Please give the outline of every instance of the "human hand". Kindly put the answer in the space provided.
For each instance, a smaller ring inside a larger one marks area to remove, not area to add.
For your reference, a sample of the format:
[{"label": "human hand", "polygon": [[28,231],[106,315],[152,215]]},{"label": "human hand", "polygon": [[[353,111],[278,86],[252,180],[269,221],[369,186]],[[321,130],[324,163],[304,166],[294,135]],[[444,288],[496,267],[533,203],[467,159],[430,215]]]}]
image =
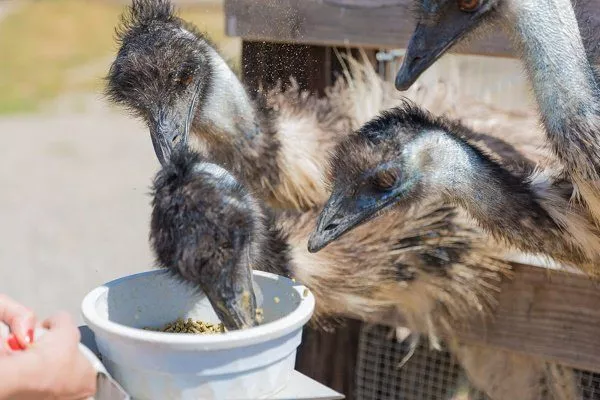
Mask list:
[{"label": "human hand", "polygon": [[[35,314],[28,308],[18,303],[14,300],[6,295],[0,294],[0,321],[8,325],[11,331],[15,336],[21,348],[27,348],[32,340],[36,322]],[[0,337],[0,354],[10,351],[5,338]]]},{"label": "human hand", "polygon": [[39,383],[38,389],[45,399],[71,399],[76,400],[89,398],[95,394],[97,372],[89,361],[79,349],[80,333],[70,316],[66,313],[62,312],[43,322],[42,326],[48,330],[29,348],[21,356],[30,356],[41,368],[38,378]]},{"label": "human hand", "polygon": [[0,355],[0,373],[3,383],[0,387],[0,399],[17,399],[21,400],[50,399],[80,400],[92,397],[96,391],[96,380],[97,372],[92,365],[79,349],[80,333],[70,316],[65,313],[59,313],[41,324],[47,330],[23,351],[13,351],[6,355]]}]

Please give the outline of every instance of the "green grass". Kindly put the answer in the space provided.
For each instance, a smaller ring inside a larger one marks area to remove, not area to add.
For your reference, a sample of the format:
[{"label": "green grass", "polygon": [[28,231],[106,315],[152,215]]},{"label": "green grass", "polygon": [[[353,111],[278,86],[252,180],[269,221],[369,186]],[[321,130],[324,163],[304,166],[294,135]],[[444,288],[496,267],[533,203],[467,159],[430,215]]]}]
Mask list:
[{"label": "green grass", "polygon": [[[41,105],[61,95],[76,92],[102,91],[103,77],[116,50],[114,39],[114,29],[124,5],[96,0],[39,0],[26,2],[0,21],[0,115],[38,111]],[[182,10],[182,16],[209,34],[219,46],[233,39],[224,36],[224,17],[221,9],[215,6]]]}]

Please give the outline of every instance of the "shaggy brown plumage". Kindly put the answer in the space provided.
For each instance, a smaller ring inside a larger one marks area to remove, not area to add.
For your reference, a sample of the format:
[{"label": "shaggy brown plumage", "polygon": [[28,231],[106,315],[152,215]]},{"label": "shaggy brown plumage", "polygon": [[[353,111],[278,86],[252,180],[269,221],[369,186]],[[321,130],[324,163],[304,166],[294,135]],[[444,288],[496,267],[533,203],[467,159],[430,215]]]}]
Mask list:
[{"label": "shaggy brown plumage", "polygon": [[253,196],[228,171],[192,152],[183,149],[176,152],[159,172],[154,182],[151,242],[160,265],[168,268],[187,281],[199,286],[210,295],[226,292],[216,304],[235,301],[232,288],[249,288],[245,283],[249,266],[293,277],[310,287],[317,299],[316,322],[327,316],[348,315],[367,320],[376,315],[400,310],[408,318],[411,328],[430,335],[434,339],[441,333],[450,333],[474,313],[482,313],[493,307],[495,287],[502,277],[509,272],[510,266],[499,258],[499,249],[453,208],[438,202],[423,204],[358,228],[318,254],[309,253],[307,249],[308,236],[314,230],[317,210],[306,212],[291,211],[275,212]]},{"label": "shaggy brown plumage", "polygon": [[[469,221],[452,207],[439,203],[424,203],[408,210],[397,210],[392,217],[384,216],[358,228],[317,254],[306,251],[307,238],[315,225],[316,211],[304,213],[293,211],[272,213],[261,201],[256,199],[228,172],[193,153],[176,154],[158,174],[155,180],[151,236],[159,263],[187,281],[197,284],[213,295],[211,299],[239,313],[241,293],[232,295],[231,288],[241,288],[250,267],[293,277],[310,287],[318,301],[314,323],[321,323],[321,318],[342,315],[371,320],[379,315],[402,314],[411,330],[427,335],[435,347],[439,337],[452,338],[455,330],[477,315],[483,316],[494,307],[497,284],[510,273],[510,265],[498,258],[503,249],[485,238]],[[524,386],[537,377],[552,385],[563,382],[553,378],[556,366],[539,364],[527,357],[450,341],[451,349],[472,376],[473,382],[492,395],[517,385],[532,392],[540,386]],[[227,271],[227,284],[219,285],[220,270]]]},{"label": "shaggy brown plumage", "polygon": [[[505,257],[505,244],[513,245],[527,252],[551,256],[591,273],[596,273],[595,267],[599,258],[600,240],[595,225],[586,219],[584,210],[569,210],[568,200],[572,189],[569,183],[538,174],[530,177],[532,165],[525,161],[522,167],[510,168],[511,159],[503,159],[482,150],[472,142],[473,132],[463,126],[445,118],[435,117],[410,104],[385,112],[365,125],[338,145],[332,157],[330,177],[333,192],[321,214],[315,231],[309,242],[310,251],[324,251],[358,227],[376,230],[378,221],[406,220],[405,213],[425,203],[439,201],[443,204],[453,204],[462,208],[499,242],[488,242],[488,250],[495,249],[497,256]],[[570,370],[564,371],[554,364],[532,358],[470,345],[453,343],[451,348],[473,378],[476,385],[497,400],[513,398],[541,399],[556,395],[558,399],[571,399],[575,389]],[[442,292],[452,286],[443,279],[441,284],[434,293]],[[416,287],[420,295],[428,290],[413,282],[410,287]],[[457,282],[460,288],[469,288],[468,282]],[[474,285],[485,290],[485,282],[478,282]],[[418,305],[423,306],[427,301],[419,297]]]},{"label": "shaggy brown plumage", "polygon": [[570,182],[534,171],[534,165],[522,158],[514,168],[513,157],[503,157],[481,149],[470,139],[478,136],[463,125],[449,119],[434,116],[408,102],[403,106],[384,112],[363,126],[354,134],[340,142],[333,155],[331,169],[332,195],[322,215],[323,224],[337,224],[332,229],[319,225],[319,235],[329,242],[374,213],[398,203],[399,208],[417,204],[424,199],[439,199],[458,206],[467,211],[483,229],[497,239],[528,253],[541,254],[572,265],[592,275],[596,275],[600,259],[600,234],[583,209],[570,209],[569,201],[572,190]]},{"label": "shaggy brown plumage", "polygon": [[[550,147],[562,166],[553,170],[540,168],[538,179],[541,183],[549,177],[568,177],[574,184],[573,199],[580,200],[589,210],[589,216],[583,215],[579,201],[570,204],[548,197],[548,208],[573,229],[580,233],[584,250],[589,253],[596,251],[598,245],[589,241],[595,237],[588,235],[590,221],[600,222],[600,95],[597,76],[587,56],[592,55],[597,62],[597,32],[590,32],[585,25],[579,25],[570,0],[537,1],[533,0],[480,0],[467,3],[469,10],[461,9],[461,2],[450,0],[431,2],[416,0],[415,7],[418,23],[396,81],[398,89],[406,89],[439,57],[455,45],[478,37],[481,32],[500,25],[507,29],[524,63],[533,87]],[[568,381],[569,373],[549,375],[542,361],[530,359],[515,370],[510,379],[495,378],[494,375],[505,377],[500,370],[517,356],[494,356],[493,352],[483,352],[474,357],[469,371],[494,399],[516,398],[531,399],[545,398],[574,399],[572,391],[553,391],[550,385],[538,382],[551,382],[561,376]],[[594,274],[598,273],[598,262],[582,266]],[[523,365],[535,365],[533,376],[526,373]],[[538,389],[545,384],[549,391],[548,395],[542,395]],[[477,363],[487,364],[489,368],[481,368]],[[583,40],[587,41],[587,55]],[[584,39],[579,29],[584,31]]]}]

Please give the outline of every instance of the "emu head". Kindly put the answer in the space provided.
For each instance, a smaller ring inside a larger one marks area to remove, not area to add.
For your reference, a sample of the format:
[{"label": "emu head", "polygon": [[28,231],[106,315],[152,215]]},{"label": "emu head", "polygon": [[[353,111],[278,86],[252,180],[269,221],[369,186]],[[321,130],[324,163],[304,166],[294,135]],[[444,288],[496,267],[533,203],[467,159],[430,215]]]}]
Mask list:
[{"label": "emu head", "polygon": [[115,60],[111,66],[107,79],[107,95],[113,102],[125,106],[148,123],[155,152],[160,162],[164,163],[175,145],[186,140],[187,132],[195,114],[195,109],[202,100],[210,84],[211,68],[209,52],[213,51],[207,40],[191,26],[175,15],[173,7],[168,0],[134,0],[122,18],[122,22],[117,31],[117,35],[120,47]]},{"label": "emu head", "polygon": [[250,262],[252,243],[255,230],[260,229],[255,206],[245,189],[226,170],[212,163],[203,162],[199,155],[184,147],[172,154],[155,178],[150,238],[158,263],[186,281],[198,286],[207,296],[217,314],[227,329],[231,330],[256,325],[256,302],[252,282],[252,273]]},{"label": "emu head", "polygon": [[395,85],[398,90],[407,90],[418,78],[426,70],[447,51],[485,21],[491,18],[498,12],[498,8],[503,0],[416,0],[417,25],[408,45],[404,59],[396,78]]},{"label": "emu head", "polygon": [[441,119],[437,119],[407,102],[403,107],[393,109],[370,121],[336,147],[330,162],[329,177],[331,195],[318,219],[316,228],[309,239],[308,248],[310,252],[316,252],[351,230],[370,220],[393,206],[408,207],[422,200],[443,196],[448,188],[455,184],[457,177],[464,173],[462,162],[468,163],[476,161],[461,159],[458,147],[462,145],[460,140],[455,140],[447,133],[461,128]]}]

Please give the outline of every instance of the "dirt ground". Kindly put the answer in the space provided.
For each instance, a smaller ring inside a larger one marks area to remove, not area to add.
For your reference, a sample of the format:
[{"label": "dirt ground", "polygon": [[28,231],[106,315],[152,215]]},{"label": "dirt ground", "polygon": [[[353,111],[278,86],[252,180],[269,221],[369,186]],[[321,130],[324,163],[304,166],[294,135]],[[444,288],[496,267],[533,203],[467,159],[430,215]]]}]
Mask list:
[{"label": "dirt ground", "polygon": [[0,292],[6,293],[32,307],[42,317],[64,308],[79,319],[79,305],[84,295],[92,288],[108,280],[130,273],[154,268],[148,243],[149,191],[151,180],[158,167],[147,131],[142,124],[125,115],[107,109],[99,99],[94,99],[84,113],[54,111],[45,114],[0,118],[0,132],[3,142],[0,148],[0,254]]}]

